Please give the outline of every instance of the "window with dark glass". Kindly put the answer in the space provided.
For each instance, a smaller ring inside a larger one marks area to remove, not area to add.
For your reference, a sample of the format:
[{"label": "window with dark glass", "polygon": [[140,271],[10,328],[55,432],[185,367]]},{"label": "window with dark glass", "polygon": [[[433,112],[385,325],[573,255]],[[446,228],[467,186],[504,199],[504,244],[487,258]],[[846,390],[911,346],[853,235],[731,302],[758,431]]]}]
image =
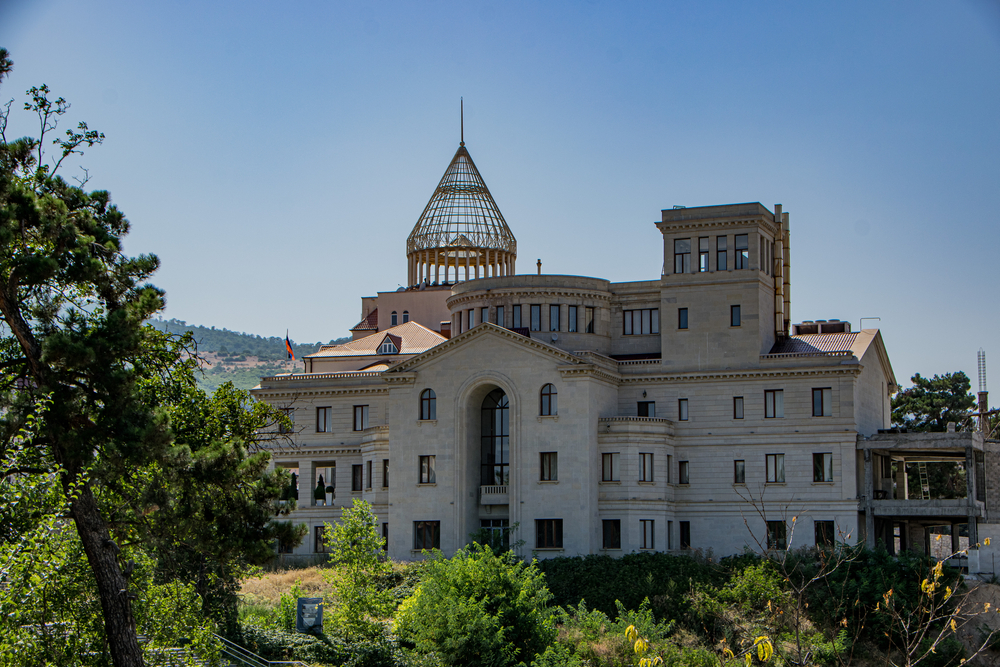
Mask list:
[{"label": "window with dark glass", "polygon": [[602,481],[619,481],[619,474],[620,470],[619,461],[619,453],[604,453],[602,456]]},{"label": "window with dark glass", "polygon": [[332,407],[318,407],[316,410],[316,432],[332,432]]},{"label": "window with dark glass", "polygon": [[536,519],[536,549],[557,548],[563,548],[563,519]]},{"label": "window with dark glass", "polygon": [[673,521],[667,521],[666,544],[667,549],[670,550],[673,548]]},{"label": "window with dark glass", "polygon": [[818,520],[814,522],[814,533],[816,546],[834,546],[835,542],[835,522],[831,520]]},{"label": "window with dark glass", "polygon": [[654,520],[640,520],[642,539],[640,549],[646,549],[651,550],[655,549]]},{"label": "window with dark glass", "polygon": [[481,307],[480,322],[482,323],[487,323],[489,320],[489,307]]},{"label": "window with dark glass", "polygon": [[485,539],[486,545],[494,549],[508,549],[510,545],[509,539],[510,535],[509,519],[480,519],[481,527],[480,533]]},{"label": "window with dark glass", "polygon": [[505,306],[497,306],[495,309],[495,318],[494,322],[499,326],[506,326],[505,321]]},{"label": "window with dark glass", "polygon": [[674,244],[674,257],[675,261],[674,274],[691,273],[691,240],[689,239],[675,239]]},{"label": "window with dark glass", "polygon": [[659,312],[657,307],[653,309],[645,309],[623,310],[623,335],[659,334]]},{"label": "window with dark glass", "polygon": [[388,523],[383,521],[382,526],[382,537],[383,543],[382,548],[384,551],[388,551]]},{"label": "window with dark glass", "polygon": [[718,271],[724,271],[728,269],[727,250],[727,236],[717,236],[717,261],[716,266]]},{"label": "window with dark glass", "polygon": [[673,455],[666,455],[666,483],[671,485],[672,481],[672,475]]},{"label": "window with dark glass", "polygon": [[512,328],[517,329],[522,327],[522,305],[513,305],[512,308]]},{"label": "window with dark glass", "polygon": [[745,460],[734,460],[734,484],[745,484]]},{"label": "window with dark glass", "polygon": [[741,327],[741,305],[731,305],[731,327]]},{"label": "window with dark glass", "polygon": [[813,464],[814,482],[833,482],[833,460],[832,453],[813,453]]},{"label": "window with dark glass", "polygon": [[500,389],[494,389],[483,401],[481,412],[481,485],[507,485],[509,481],[509,402],[505,393]]},{"label": "window with dark glass", "polygon": [[604,549],[621,549],[621,523],[620,519],[602,520],[603,538],[602,543]]},{"label": "window with dark glass", "polygon": [[688,308],[678,308],[678,329],[684,330],[688,329]]},{"label": "window with dark glass", "polygon": [[769,549],[783,550],[787,549],[786,525],[784,521],[767,521],[767,544]]},{"label": "window with dark glass", "polygon": [[585,332],[591,334],[595,333],[595,309],[592,307],[586,307],[585,311],[586,321],[586,328]]},{"label": "window with dark glass", "polygon": [[540,395],[540,415],[545,416],[552,416],[558,414],[557,405],[557,391],[553,384],[549,383],[542,387]]},{"label": "window with dark glass", "polygon": [[574,305],[570,305],[568,308],[568,314],[567,331],[572,332],[578,332],[578,322],[577,311],[578,307]]},{"label": "window with dark glass", "polygon": [[436,420],[436,395],[434,391],[428,388],[421,393],[420,402],[420,420]]},{"label": "window with dark glass", "polygon": [[742,396],[738,396],[733,398],[733,419],[744,419],[744,400]]},{"label": "window with dark glass", "polygon": [[832,416],[832,388],[812,388],[813,416]]},{"label": "window with dark glass", "polygon": [[373,488],[373,461],[370,460],[365,463],[366,469],[366,481],[365,488],[369,489]]},{"label": "window with dark glass", "polygon": [[409,321],[409,312],[404,310],[402,316],[402,322],[404,323],[408,323]]},{"label": "window with dark glass", "polygon": [[396,326],[398,323],[398,319],[397,312],[392,310],[391,315],[391,326]]},{"label": "window with dark glass", "polygon": [[735,264],[735,269],[749,269],[749,261],[748,238],[748,234],[743,234],[734,236]]},{"label": "window with dark glass", "polygon": [[560,331],[560,306],[555,304],[550,305],[549,326],[549,330],[556,332]]},{"label": "window with dark glass", "polygon": [[771,483],[785,483],[784,454],[766,454],[766,482]]},{"label": "window with dark glass", "polygon": [[710,240],[709,237],[701,237],[699,240],[699,264],[698,268],[699,272],[705,272],[709,271]]},{"label": "window with dark glass", "polygon": [[688,421],[688,399],[684,398],[678,399],[678,421]]},{"label": "window with dark glass", "polygon": [[653,453],[640,453],[640,470],[639,481],[648,482],[654,481],[653,476]]},{"label": "window with dark glass", "polygon": [[689,469],[689,461],[679,461],[678,467],[679,479],[679,484],[690,484]]},{"label": "window with dark glass", "polygon": [[783,390],[765,390],[765,418],[783,418]]},{"label": "window with dark glass", "polygon": [[431,484],[436,483],[436,457],[433,455],[423,455],[419,457],[419,484]]},{"label": "window with dark glass", "polygon": [[367,405],[354,406],[354,414],[353,431],[362,431],[368,428],[369,406]]},{"label": "window with dark glass", "polygon": [[540,322],[541,305],[534,304],[530,306],[530,331],[541,331],[541,320]]},{"label": "window with dark glass", "polygon": [[655,417],[655,401],[639,401],[637,404],[637,415],[640,417]]},{"label": "window with dark glass", "polygon": [[363,466],[359,464],[355,465],[352,465],[352,492],[358,492],[362,491],[363,475]]},{"label": "window with dark glass", "polygon": [[691,549],[691,540],[690,521],[679,521],[679,537],[680,549]]},{"label": "window with dark glass", "polygon": [[540,452],[540,481],[558,481],[558,459],[557,452]]},{"label": "window with dark glass", "polygon": [[389,484],[389,459],[382,459],[382,488],[388,488]]},{"label": "window with dark glass", "polygon": [[440,521],[414,521],[414,550],[421,550],[440,549]]},{"label": "window with dark glass", "polygon": [[467,312],[467,318],[468,320],[467,329],[470,330],[475,326],[475,309],[469,309]]}]

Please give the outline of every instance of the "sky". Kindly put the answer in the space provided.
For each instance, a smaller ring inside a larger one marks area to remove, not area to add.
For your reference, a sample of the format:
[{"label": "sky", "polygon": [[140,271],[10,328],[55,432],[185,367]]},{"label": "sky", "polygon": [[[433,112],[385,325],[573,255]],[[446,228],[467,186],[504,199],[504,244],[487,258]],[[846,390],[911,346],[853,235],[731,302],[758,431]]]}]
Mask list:
[{"label": "sky", "polygon": [[62,128],[84,120],[107,139],[63,170],[68,179],[88,168],[90,189],[107,189],[133,225],[125,251],[157,254],[163,263],[153,282],[167,291],[167,318],[305,342],[343,337],[360,318],[360,297],[394,289],[406,281],[405,241],[459,144],[459,98],[465,98],[465,142],[518,242],[518,272],[533,273],[540,258],[545,273],[595,276],[616,281],[657,279],[662,267],[662,240],[654,225],[664,208],[758,201],[790,212],[792,321],[838,318],[881,328],[897,379],[964,370],[977,388],[976,351],[986,350],[990,387],[1000,393],[1000,310],[997,299],[1000,198],[1000,0],[805,3],[775,2],[353,2],[0,0],[0,45],[10,50],[16,69],[0,89],[0,100],[15,99],[8,136],[37,135],[34,117],[20,110],[26,88],[43,83],[72,104]]}]

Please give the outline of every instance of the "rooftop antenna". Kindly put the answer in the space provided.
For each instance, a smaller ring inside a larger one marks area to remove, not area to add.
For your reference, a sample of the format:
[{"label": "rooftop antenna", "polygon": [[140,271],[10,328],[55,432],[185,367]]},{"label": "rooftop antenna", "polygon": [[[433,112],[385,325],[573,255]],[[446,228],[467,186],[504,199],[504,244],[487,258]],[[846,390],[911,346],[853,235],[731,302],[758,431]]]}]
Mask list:
[{"label": "rooftop antenna", "polygon": [[988,396],[986,376],[986,355],[984,350],[980,348],[977,353],[978,381],[978,387],[979,429],[985,438],[989,438],[991,434],[990,430],[989,419],[990,410],[988,404]]},{"label": "rooftop antenna", "polygon": [[465,146],[464,139],[464,98],[460,97],[460,146]]},{"label": "rooftop antenna", "polygon": [[977,353],[978,379],[978,391],[983,392],[987,391],[986,366],[986,355],[984,350],[981,347]]}]

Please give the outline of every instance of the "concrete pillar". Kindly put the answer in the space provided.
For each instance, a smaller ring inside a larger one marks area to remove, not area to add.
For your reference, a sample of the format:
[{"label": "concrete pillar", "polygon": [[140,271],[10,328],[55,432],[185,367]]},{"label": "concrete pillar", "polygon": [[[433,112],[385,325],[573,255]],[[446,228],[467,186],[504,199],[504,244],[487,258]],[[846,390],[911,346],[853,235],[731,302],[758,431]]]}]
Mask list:
[{"label": "concrete pillar", "polygon": [[434,255],[434,282],[439,284],[440,280],[440,268],[439,249],[435,248]]},{"label": "concrete pillar", "polygon": [[965,447],[966,459],[965,464],[967,487],[968,519],[968,526],[969,546],[971,548],[978,543],[978,533],[977,518],[975,510],[975,504],[977,495],[976,490],[976,477],[975,452],[972,446]]},{"label": "concrete pillar", "polygon": [[950,526],[951,532],[951,553],[955,553],[960,550],[959,531],[959,524],[952,522]]},{"label": "concrete pillar", "polygon": [[899,460],[897,464],[896,480],[895,499],[900,500],[904,500],[908,499],[908,481],[906,473],[906,467],[905,460]]},{"label": "concrete pillar", "polygon": [[874,488],[872,454],[872,449],[863,449],[864,463],[864,492],[865,514],[866,546],[870,549],[874,549],[876,545],[876,538],[874,522],[873,504]]},{"label": "concrete pillar", "polygon": [[926,529],[921,525],[909,523],[907,531],[907,548],[917,553],[928,553],[926,546],[927,542]]}]

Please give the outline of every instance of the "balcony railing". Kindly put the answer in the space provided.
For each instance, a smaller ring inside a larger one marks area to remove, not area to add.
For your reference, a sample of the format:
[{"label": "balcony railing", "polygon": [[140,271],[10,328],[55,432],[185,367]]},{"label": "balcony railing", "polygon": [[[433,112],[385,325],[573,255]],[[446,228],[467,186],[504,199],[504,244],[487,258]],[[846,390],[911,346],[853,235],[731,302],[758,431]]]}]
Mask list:
[{"label": "balcony railing", "polygon": [[484,505],[496,505],[509,504],[508,495],[508,485],[482,485],[480,488],[480,503]]}]

